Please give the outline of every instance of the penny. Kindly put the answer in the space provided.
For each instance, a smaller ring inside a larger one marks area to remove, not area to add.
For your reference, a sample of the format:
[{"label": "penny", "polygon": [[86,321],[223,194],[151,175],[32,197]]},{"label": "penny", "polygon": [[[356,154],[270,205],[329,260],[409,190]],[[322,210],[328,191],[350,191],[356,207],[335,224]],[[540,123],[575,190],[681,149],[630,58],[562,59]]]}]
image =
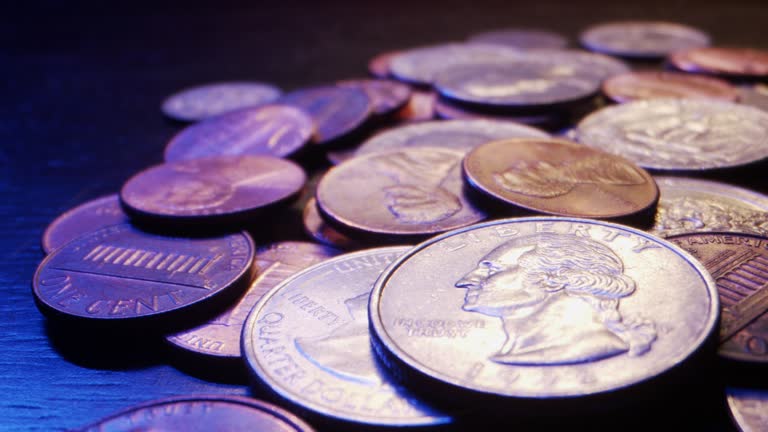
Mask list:
[{"label": "penny", "polygon": [[156,323],[162,319],[165,324],[176,315],[196,316],[212,304],[231,299],[233,295],[239,293],[250,280],[254,251],[253,241],[245,232],[216,237],[202,238],[169,237],[142,232],[127,223],[105,227],[79,237],[47,256],[39,266],[33,278],[33,291],[39,308],[49,316],[94,323],[124,323],[133,325]]},{"label": "penny", "polygon": [[280,89],[270,84],[251,82],[223,82],[188,88],[172,95],[165,100],[162,105],[162,110],[164,114],[174,119],[182,121],[196,121],[222,114],[227,112],[271,102],[278,98],[282,93]]},{"label": "penny", "polygon": [[464,176],[473,188],[494,199],[513,206],[537,212],[563,216],[597,218],[614,218],[635,214],[653,207],[658,200],[659,191],[652,177],[645,171],[625,159],[566,140],[549,138],[519,138],[494,141],[480,145],[467,154],[463,162]]},{"label": "penny", "polygon": [[758,108],[764,111],[768,111],[768,85],[762,84],[751,85],[743,86],[739,88],[740,95],[739,100],[740,103]]},{"label": "penny", "polygon": [[266,105],[257,107],[243,109],[217,116],[190,126],[177,133],[169,142],[165,149],[165,161],[186,160],[212,156],[269,155],[279,157],[290,156],[302,148],[310,139],[314,131],[314,124],[311,118],[299,109],[290,106],[272,105]]},{"label": "penny", "polygon": [[601,24],[589,28],[580,34],[580,40],[583,46],[593,51],[624,57],[639,58],[662,58],[671,53],[685,49],[709,45],[710,39],[704,32],[692,27],[677,23],[657,21],[619,21]]},{"label": "penny", "polygon": [[403,149],[360,156],[332,168],[321,178],[316,191],[317,206],[323,218],[344,233],[354,237],[369,237],[381,240],[407,241],[475,223],[485,218],[485,214],[471,204],[463,191],[460,163],[464,153],[457,150],[428,147]]},{"label": "penny", "polygon": [[48,225],[42,237],[42,249],[47,254],[79,236],[106,226],[129,222],[127,216],[121,209],[118,195],[109,195],[89,201],[65,212]]},{"label": "penny", "polygon": [[768,430],[768,397],[768,391],[761,389],[733,388],[726,388],[727,401],[731,416],[734,422],[738,427],[741,432],[758,432]]},{"label": "penny", "polygon": [[268,293],[254,308],[247,319],[243,334],[243,351],[249,367],[261,385],[277,395],[283,402],[300,407],[328,420],[354,423],[358,428],[376,426],[402,427],[449,425],[451,418],[436,411],[412,396],[383,372],[371,347],[367,313],[368,299],[374,282],[386,267],[410,248],[406,247],[391,247],[368,250],[342,255],[301,271],[284,281]]},{"label": "penny", "polygon": [[413,90],[407,104],[398,112],[396,116],[398,120],[408,122],[415,122],[419,121],[432,120],[435,115],[435,103],[437,98],[436,94],[430,91],[425,91]]},{"label": "penny", "polygon": [[768,113],[752,107],[722,101],[683,99],[648,99],[603,108],[581,120],[577,127],[578,141],[624,157],[647,169],[692,171],[740,166],[761,160],[768,156]]},{"label": "penny", "polygon": [[379,133],[362,143],[356,152],[357,156],[405,148],[420,147],[438,147],[459,150],[466,152],[483,143],[500,139],[513,138],[546,138],[550,135],[541,130],[528,126],[508,121],[476,119],[468,120],[431,121],[393,128]]},{"label": "penny", "polygon": [[303,110],[311,117],[315,124],[315,134],[312,141],[317,144],[323,144],[340,139],[360,128],[369,117],[372,111],[372,103],[366,92],[358,88],[349,88],[333,86],[324,86],[296,90],[284,95],[275,102],[295,106]]},{"label": "penny", "polygon": [[318,212],[315,198],[312,198],[307,201],[303,211],[303,223],[306,233],[313,238],[321,243],[334,247],[345,249],[354,249],[359,247],[359,244],[345,235],[339,232],[325,222]]},{"label": "penny", "polygon": [[768,77],[768,51],[748,48],[704,47],[672,53],[668,59],[675,68],[688,72],[699,72],[735,78],[754,79],[760,79]]},{"label": "penny", "polygon": [[346,80],[338,82],[337,85],[341,87],[358,88],[364,90],[371,101],[373,113],[377,115],[387,115],[403,107],[410,100],[411,92],[410,87],[405,84],[396,81],[383,79],[361,79],[357,80]]},{"label": "penny", "polygon": [[663,98],[701,99],[716,99],[734,102],[740,97],[737,89],[725,81],[710,77],[679,73],[658,71],[639,71],[615,76],[603,82],[602,90],[604,94],[612,100],[621,103],[640,99]]},{"label": "penny", "polygon": [[120,196],[125,209],[133,216],[159,221],[203,223],[244,222],[264,208],[289,200],[300,192],[307,178],[301,167],[291,161],[269,156],[221,156],[173,162],[153,166],[133,176],[123,185]]},{"label": "penny", "polygon": [[190,432],[255,430],[269,432],[312,432],[314,429],[298,417],[274,405],[248,397],[216,394],[218,395],[195,395],[177,396],[146,402],[119,412],[78,430],[82,432],[111,431],[116,432],[157,431],[186,431]]},{"label": "penny", "polygon": [[442,119],[453,120],[487,120],[503,122],[513,122],[546,129],[553,129],[560,127],[568,122],[567,116],[561,113],[553,113],[534,115],[513,115],[473,111],[465,107],[460,107],[438,98],[435,104],[435,111],[438,117]]},{"label": "penny", "polygon": [[615,399],[623,388],[631,392],[634,386],[661,375],[686,361],[714,332],[719,308],[715,283],[701,264],[677,246],[638,230],[616,224],[584,219],[538,217],[498,220],[453,231],[423,242],[397,260],[375,283],[369,307],[372,341],[388,368],[405,375],[414,388],[428,388],[432,394],[454,404],[503,402],[505,409],[514,409],[513,401],[520,401],[523,407],[551,407],[574,403],[587,396],[609,393]]},{"label": "penny", "polygon": [[768,196],[746,189],[719,182],[689,178],[656,176],[655,180],[660,190],[660,198],[657,209],[656,222],[651,232],[662,237],[693,232],[722,231],[744,232],[768,236]]},{"label": "penny", "polygon": [[564,36],[550,31],[537,29],[503,29],[479,33],[473,35],[468,38],[468,42],[472,43],[497,44],[523,50],[532,49],[563,49],[568,45],[568,41]]},{"label": "penny", "polygon": [[215,358],[239,360],[241,356],[240,343],[243,325],[248,314],[255,304],[261,298],[271,289],[296,272],[337,255],[341,252],[332,248],[311,243],[287,241],[274,243],[259,247],[256,252],[255,265],[257,276],[241,299],[226,311],[208,322],[197,327],[167,336],[166,340],[175,346],[192,353]]},{"label": "penny", "polygon": [[368,64],[368,70],[371,76],[378,78],[384,79],[390,77],[390,60],[395,56],[400,53],[397,51],[389,51],[377,55],[370,60]]}]

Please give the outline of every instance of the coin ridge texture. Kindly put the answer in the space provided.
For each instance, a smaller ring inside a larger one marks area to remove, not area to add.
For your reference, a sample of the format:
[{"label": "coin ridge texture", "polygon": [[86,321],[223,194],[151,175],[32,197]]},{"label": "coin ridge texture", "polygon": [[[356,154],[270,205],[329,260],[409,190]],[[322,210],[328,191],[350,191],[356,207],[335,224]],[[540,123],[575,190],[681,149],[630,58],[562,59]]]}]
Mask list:
[{"label": "coin ridge texture", "polygon": [[450,423],[450,418],[434,411],[414,399],[392,384],[390,377],[382,373],[370,344],[367,314],[368,298],[374,281],[387,266],[411,248],[401,246],[372,249],[341,255],[296,273],[271,290],[253,309],[246,321],[242,340],[244,356],[251,370],[261,382],[287,401],[320,415],[350,422],[384,426],[420,426]]},{"label": "coin ridge texture", "polygon": [[541,217],[500,220],[452,231],[420,244],[398,260],[377,280],[369,305],[372,333],[379,352],[403,371],[427,381],[455,397],[526,398],[542,399],[583,396],[616,390],[649,380],[684,361],[710,337],[717,322],[719,304],[715,284],[704,267],[682,249],[647,233],[620,225],[583,219]]},{"label": "coin ridge texture", "polygon": [[104,196],[82,203],[75,207],[68,210],[60,215],[47,226],[42,237],[42,247],[45,253],[49,253],[81,235],[105,226],[129,222],[128,217],[121,208],[118,194]]}]

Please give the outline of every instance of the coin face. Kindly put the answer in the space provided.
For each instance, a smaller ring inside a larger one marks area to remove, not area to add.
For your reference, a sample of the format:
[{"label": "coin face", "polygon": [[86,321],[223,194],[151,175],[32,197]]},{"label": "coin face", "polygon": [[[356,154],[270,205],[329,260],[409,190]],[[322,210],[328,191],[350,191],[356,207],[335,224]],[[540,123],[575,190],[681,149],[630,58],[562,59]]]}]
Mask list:
[{"label": "coin face", "polygon": [[307,269],[286,280],[265,296],[248,316],[243,335],[243,349],[249,367],[260,381],[286,401],[325,417],[365,425],[392,426],[419,426],[448,424],[451,418],[432,409],[409,394],[407,390],[396,385],[378,364],[370,342],[367,313],[368,300],[373,283],[385,268],[410,247],[392,247],[367,250],[340,256]]},{"label": "coin face", "polygon": [[725,81],[710,77],[679,73],[659,71],[639,71],[615,76],[605,81],[602,87],[604,94],[614,101],[621,103],[640,99],[663,98],[699,99],[715,99],[733,102],[739,98],[739,93],[737,89]]},{"label": "coin face", "polygon": [[502,202],[534,211],[563,216],[601,218],[619,217],[637,213],[653,206],[657,202],[659,193],[653,178],[645,171],[625,159],[566,140],[549,138],[545,139],[520,138],[494,141],[480,145],[467,154],[463,162],[464,176],[472,187],[484,194]]},{"label": "coin face", "polygon": [[698,72],[742,78],[763,78],[768,77],[768,51],[746,48],[704,47],[678,52],[670,55],[669,61],[675,68],[689,72]]},{"label": "coin face", "polygon": [[343,249],[354,249],[360,246],[359,244],[345,235],[339,232],[325,222],[318,212],[315,198],[311,198],[307,202],[303,211],[303,222],[306,233],[319,242],[333,247],[337,247]]},{"label": "coin face", "polygon": [[40,264],[33,279],[33,291],[42,310],[50,315],[64,318],[106,322],[117,321],[136,323],[173,315],[199,308],[232,290],[239,291],[249,280],[255,249],[251,239],[246,232],[211,238],[188,238],[160,236],[140,231],[128,224],[109,226],[77,238],[51,254]]},{"label": "coin face", "polygon": [[247,397],[220,395],[191,395],[173,397],[143,403],[110,416],[78,430],[82,432],[110,431],[115,432],[158,431],[182,430],[190,432],[252,430],[271,432],[312,432],[314,429],[294,415],[274,405]]},{"label": "coin face", "polygon": [[661,170],[700,170],[738,166],[761,160],[768,156],[768,114],[755,108],[726,102],[705,100],[663,99],[649,99],[603,108],[582,120],[577,126],[577,137],[580,142],[624,157],[645,168]]},{"label": "coin face", "polygon": [[532,403],[552,398],[584,396],[626,388],[659,375],[686,360],[711,335],[716,323],[719,309],[715,284],[704,267],[681,249],[654,236],[621,225],[584,219],[556,218],[521,218],[494,221],[447,233],[424,242],[403,256],[379,278],[373,290],[369,309],[373,339],[379,353],[396,369],[408,372],[415,385],[433,385],[435,395],[443,394],[458,403],[478,395],[489,399],[526,398]]},{"label": "coin face", "polygon": [[215,156],[268,155],[279,157],[286,157],[298,151],[310,140],[314,131],[314,124],[311,118],[298,108],[282,105],[266,105],[258,107],[243,109],[217,116],[185,128],[173,137],[165,148],[165,160],[169,162]]},{"label": "coin face", "polygon": [[291,275],[305,268],[323,261],[339,254],[339,250],[307,242],[278,242],[260,247],[256,250],[255,263],[257,276],[241,299],[226,311],[207,323],[166,337],[167,341],[180,348],[197,354],[211,357],[239,359],[241,355],[240,346],[241,334],[246,317],[257,301],[275,286]]},{"label": "coin face", "polygon": [[761,389],[731,388],[726,388],[727,399],[732,419],[738,427],[741,432],[758,432],[768,430],[768,392]]},{"label": "coin face", "polygon": [[472,43],[497,44],[509,47],[523,50],[532,49],[564,49],[568,44],[568,40],[562,35],[549,31],[537,29],[503,29],[484,32],[473,35],[468,38],[468,42]]},{"label": "coin face", "polygon": [[268,156],[223,156],[172,162],[151,167],[137,174],[126,182],[121,191],[121,199],[127,210],[139,217],[210,223],[226,220],[242,221],[264,207],[284,201],[296,195],[304,185],[306,176],[301,167],[290,161]]},{"label": "coin face", "polygon": [[270,84],[251,82],[223,82],[188,88],[172,95],[165,100],[162,105],[162,110],[164,114],[174,119],[182,121],[196,121],[222,114],[227,112],[271,102],[278,98],[282,93],[280,89]]},{"label": "coin face", "polygon": [[276,103],[291,105],[299,108],[308,114],[315,123],[315,134],[312,141],[317,144],[323,144],[339,139],[361,127],[369,117],[372,111],[372,103],[366,92],[358,88],[349,88],[333,86],[325,86],[297,90],[282,96]]},{"label": "coin face", "polygon": [[461,160],[464,153],[456,150],[427,147],[418,147],[356,157],[329,170],[318,183],[316,195],[319,211],[325,220],[333,221],[334,225],[362,236],[397,239],[430,235],[478,222],[486,215],[470,203],[464,192],[461,174]]},{"label": "coin face", "polygon": [[660,198],[657,209],[656,222],[651,232],[662,237],[694,232],[729,231],[768,235],[768,196],[742,188],[718,182],[689,178],[656,176],[655,180],[660,190]]},{"label": "coin face", "polygon": [[336,83],[341,87],[358,88],[364,90],[371,101],[373,113],[377,115],[387,115],[401,108],[410,100],[411,90],[408,85],[391,80],[381,79],[376,80],[372,79],[361,79],[357,80],[346,80]]},{"label": "coin face", "polygon": [[42,238],[42,249],[47,254],[79,236],[106,226],[128,222],[128,217],[121,209],[118,195],[110,195],[89,201],[69,210],[58,217],[46,228]]},{"label": "coin face", "polygon": [[705,266],[717,283],[721,307],[720,340],[719,355],[741,362],[756,363],[768,363],[768,237],[741,233],[691,233],[667,237],[669,241],[676,244],[693,255]]},{"label": "coin face", "polygon": [[557,64],[567,65],[570,68],[578,67],[590,74],[601,82],[609,77],[620,74],[629,72],[630,68],[626,63],[620,60],[606,55],[579,50],[554,50],[538,49],[525,52],[527,57],[544,58]]},{"label": "coin face", "polygon": [[469,120],[435,121],[425,122],[393,128],[379,133],[362,143],[355,154],[362,155],[405,148],[420,147],[439,147],[459,150],[465,152],[485,142],[509,138],[546,138],[550,135],[539,129],[509,121],[501,121],[476,119]]},{"label": "coin face", "polygon": [[602,24],[591,27],[584,31],[580,36],[581,43],[590,50],[623,57],[656,58],[664,57],[668,54],[676,51],[691,48],[709,45],[709,37],[703,32],[695,28],[678,23],[655,21],[621,21]]}]

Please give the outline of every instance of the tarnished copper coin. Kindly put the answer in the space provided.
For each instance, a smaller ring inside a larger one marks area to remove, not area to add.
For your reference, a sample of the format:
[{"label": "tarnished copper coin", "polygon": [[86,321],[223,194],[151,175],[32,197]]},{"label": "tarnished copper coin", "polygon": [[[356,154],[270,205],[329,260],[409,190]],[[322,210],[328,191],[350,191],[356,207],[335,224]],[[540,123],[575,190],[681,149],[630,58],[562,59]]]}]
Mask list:
[{"label": "tarnished copper coin", "polygon": [[310,139],[314,131],[314,124],[307,114],[297,108],[285,105],[266,105],[257,107],[244,109],[217,116],[185,128],[173,137],[165,148],[165,161],[185,160],[211,156],[264,155],[286,157],[300,150]]},{"label": "tarnished copper coin", "polygon": [[659,191],[652,177],[644,170],[623,158],[563,139],[520,138],[488,142],[477,147],[467,154],[463,162],[463,171],[466,179],[473,188],[484,194],[502,202],[533,211],[563,216],[598,218],[615,218],[638,213],[653,207],[658,200]]},{"label": "tarnished copper coin", "polygon": [[727,82],[719,79],[703,76],[698,76],[689,74],[659,71],[639,71],[615,76],[605,81],[602,86],[603,93],[613,101],[621,103],[641,99],[664,98],[701,99],[717,99],[734,102],[739,98],[739,91]]},{"label": "tarnished copper coin", "polygon": [[42,247],[45,253],[49,253],[81,235],[106,226],[128,222],[128,216],[123,212],[117,195],[110,195],[86,202],[62,214],[49,224],[42,237]]},{"label": "tarnished copper coin", "polygon": [[323,176],[318,184],[316,194],[318,208],[323,218],[345,233],[360,237],[364,236],[385,240],[407,241],[415,237],[427,236],[475,223],[485,218],[485,214],[470,203],[464,193],[461,172],[462,151],[429,147],[417,147],[360,156],[332,168]]},{"label": "tarnished copper coin", "polygon": [[436,397],[460,406],[473,402],[503,402],[504,409],[556,407],[578,402],[583,397],[630,388],[659,376],[684,362],[708,340],[716,327],[719,307],[715,283],[702,264],[678,247],[647,233],[617,224],[584,219],[540,217],[499,220],[449,232],[420,244],[400,258],[377,280],[369,306],[373,342],[388,367],[407,378],[412,387],[427,389]]},{"label": "tarnished copper coin", "polygon": [[431,120],[435,117],[435,104],[437,97],[437,95],[431,91],[413,90],[407,104],[398,112],[396,116],[398,120],[406,122],[413,122]]},{"label": "tarnished copper coin", "polygon": [[312,141],[317,144],[324,144],[341,138],[353,132],[364,124],[372,112],[372,101],[364,90],[357,88],[349,88],[334,86],[324,86],[296,90],[280,97],[275,103],[292,105],[302,109],[311,117],[315,124],[315,134]]},{"label": "tarnished copper coin", "polygon": [[484,32],[475,34],[468,38],[468,42],[472,43],[495,44],[503,45],[509,47],[523,50],[534,49],[564,49],[568,44],[568,40],[563,36],[557,33],[545,30],[535,29],[517,29],[511,28]]},{"label": "tarnished copper coin", "polygon": [[345,235],[339,232],[324,221],[318,212],[315,198],[311,198],[307,202],[303,211],[303,223],[306,233],[316,240],[327,245],[344,249],[354,249],[359,247],[359,244]]},{"label": "tarnished copper coin", "polygon": [[601,24],[589,28],[580,34],[580,40],[583,45],[590,50],[618,56],[641,58],[662,58],[670,53],[684,49],[705,46],[709,44],[709,38],[704,32],[692,27],[677,23],[657,21],[620,21]]},{"label": "tarnished copper coin", "polygon": [[103,432],[174,431],[197,432],[222,431],[244,431],[251,430],[267,432],[313,432],[313,428],[296,416],[275,405],[247,397],[216,394],[218,395],[195,395],[177,396],[146,402],[117,413],[78,430],[80,432]]},{"label": "tarnished copper coin", "polygon": [[175,346],[195,354],[226,359],[241,359],[240,341],[243,325],[248,314],[256,303],[271,289],[296,272],[337,255],[340,251],[329,247],[303,242],[279,242],[257,248],[255,259],[255,269],[257,276],[240,300],[229,309],[209,322],[194,328],[167,336],[166,340]]},{"label": "tarnished copper coin", "polygon": [[704,47],[672,53],[668,60],[674,67],[683,71],[705,73],[735,78],[758,79],[768,77],[768,51],[749,48]]},{"label": "tarnished copper coin", "polygon": [[389,51],[377,55],[370,60],[368,64],[368,70],[370,74],[374,77],[378,78],[385,79],[390,77],[390,60],[400,52],[396,51]]},{"label": "tarnished copper coin", "polygon": [[39,307],[47,314],[57,317],[95,322],[118,322],[132,324],[155,322],[160,319],[171,319],[174,315],[200,313],[207,303],[216,302],[218,296],[231,299],[231,290],[238,294],[250,280],[255,248],[249,235],[245,232],[210,238],[167,237],[143,232],[127,224],[109,226],[77,238],[47,256],[38,267],[33,279],[33,290]]},{"label": "tarnished copper coin", "polygon": [[384,79],[359,79],[357,80],[346,80],[338,82],[337,85],[341,87],[357,88],[365,91],[371,101],[373,113],[377,115],[387,115],[403,107],[410,100],[411,94],[410,86],[396,81]]},{"label": "tarnished copper coin", "polygon": [[162,105],[162,112],[173,119],[184,121],[196,121],[222,114],[227,112],[271,102],[278,98],[282,93],[280,89],[270,84],[251,82],[226,82],[204,85],[185,89],[167,98]]},{"label": "tarnished copper coin", "polygon": [[288,200],[299,193],[307,178],[301,167],[291,161],[269,156],[222,156],[172,162],[151,167],[137,174],[127,181],[122,188],[120,198],[125,208],[133,215],[149,219],[200,223],[243,222],[265,207]]},{"label": "tarnished copper coin", "polygon": [[691,233],[667,237],[669,241],[678,245],[701,261],[716,281],[721,307],[719,355],[740,362],[768,364],[768,237],[741,233]]},{"label": "tarnished copper coin", "polygon": [[761,389],[733,388],[726,388],[728,406],[733,420],[741,432],[763,432],[768,430],[768,391]]},{"label": "tarnished copper coin", "polygon": [[695,232],[728,231],[743,232],[768,236],[768,196],[750,190],[719,182],[691,178],[656,176],[655,180],[660,190],[660,199],[657,207],[656,222],[651,232],[662,237]]}]

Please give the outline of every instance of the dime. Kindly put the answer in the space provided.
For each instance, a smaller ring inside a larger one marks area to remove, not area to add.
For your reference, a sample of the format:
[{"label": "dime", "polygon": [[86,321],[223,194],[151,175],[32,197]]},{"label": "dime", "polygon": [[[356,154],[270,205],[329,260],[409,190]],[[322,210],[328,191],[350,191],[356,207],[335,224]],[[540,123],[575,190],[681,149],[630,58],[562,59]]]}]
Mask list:
[{"label": "dime", "polygon": [[128,217],[121,209],[118,196],[116,194],[95,199],[82,204],[62,214],[49,224],[42,237],[42,249],[47,254],[85,233],[93,231],[106,226],[128,222]]},{"label": "dime", "polygon": [[577,135],[580,142],[624,157],[647,169],[668,170],[700,170],[738,166],[758,161],[768,156],[768,113],[752,107],[726,102],[706,100],[664,99],[648,99],[603,108],[582,120],[577,127]]},{"label": "dime", "polygon": [[189,238],[160,236],[140,231],[127,223],[105,227],[79,237],[47,256],[38,267],[33,279],[33,291],[38,305],[44,313],[56,317],[79,320],[86,322],[148,324],[184,313],[192,316],[201,312],[212,303],[218,303],[240,292],[250,280],[255,247],[249,235],[245,232],[210,238]]},{"label": "dime", "polygon": [[301,149],[310,139],[314,131],[314,124],[311,118],[298,108],[282,105],[266,105],[230,112],[187,127],[174,136],[165,148],[165,161],[186,160],[212,156],[265,155],[280,157],[289,156]]},{"label": "dime", "polygon": [[180,121],[196,121],[239,109],[271,102],[278,98],[282,93],[280,89],[270,84],[251,82],[223,82],[188,88],[172,95],[165,100],[162,105],[162,110],[165,115]]},{"label": "dime", "polygon": [[513,122],[546,129],[555,129],[568,122],[566,115],[561,113],[553,112],[545,114],[533,115],[515,115],[492,113],[473,111],[466,108],[455,105],[438,98],[435,104],[435,111],[438,117],[442,119],[453,120],[488,120],[502,122]]},{"label": "dime", "polygon": [[528,407],[553,407],[554,398],[563,403],[578,403],[578,398],[628,388],[655,378],[688,359],[710,337],[717,322],[719,304],[715,284],[704,267],[682,249],[647,233],[617,224],[583,219],[539,217],[499,220],[457,230],[423,242],[399,259],[376,281],[369,307],[372,339],[385,363],[415,387],[431,385],[431,393],[455,404],[468,404],[469,398],[504,403],[505,409],[514,409],[510,397]]},{"label": "dime", "polygon": [[78,430],[82,432],[93,432],[182,431],[193,432],[216,431],[236,431],[255,430],[267,432],[312,432],[314,429],[298,417],[274,405],[247,397],[223,395],[188,395],[167,398],[146,402],[117,413]]},{"label": "dime", "polygon": [[290,161],[268,156],[222,156],[174,162],[153,166],[135,175],[125,183],[121,191],[121,201],[131,215],[150,219],[200,223],[243,222],[265,207],[288,200],[299,193],[307,178],[302,168]]},{"label": "dime", "polygon": [[740,95],[739,100],[740,103],[758,108],[764,111],[768,111],[768,85],[762,84],[751,85],[743,86],[739,88]]},{"label": "dime", "polygon": [[583,46],[593,51],[625,57],[644,58],[662,58],[670,53],[684,49],[705,46],[709,44],[709,37],[703,32],[692,27],[676,23],[656,21],[621,21],[601,24],[589,28],[580,35],[580,40]]},{"label": "dime", "polygon": [[371,101],[373,113],[377,115],[387,115],[403,107],[410,99],[411,91],[410,87],[405,84],[396,81],[383,79],[362,79],[358,80],[346,80],[338,82],[337,85],[341,87],[358,88],[364,90]]},{"label": "dime", "polygon": [[746,48],[703,47],[679,52],[670,55],[669,60],[674,67],[684,71],[705,73],[735,78],[752,79],[768,78],[768,51]]},{"label": "dime", "polygon": [[615,76],[605,81],[602,87],[603,93],[615,102],[621,103],[640,99],[663,98],[703,99],[718,99],[732,102],[738,100],[739,94],[737,89],[725,81],[714,78],[680,73],[657,71],[639,71]]},{"label": "dime", "polygon": [[268,291],[296,272],[337,255],[341,252],[332,248],[311,243],[286,241],[273,243],[257,248],[255,262],[257,276],[241,299],[229,309],[205,324],[166,337],[167,341],[179,348],[197,354],[216,358],[237,360],[241,359],[240,339],[244,323],[247,315],[259,299],[263,297]]},{"label": "dime", "polygon": [[435,109],[435,104],[437,97],[436,93],[425,91],[413,90],[407,104],[398,112],[396,116],[399,121],[412,122],[430,120],[434,119]]},{"label": "dime", "polygon": [[447,425],[451,419],[425,405],[392,382],[391,378],[383,373],[372,350],[368,327],[367,308],[370,291],[376,279],[387,266],[411,248],[405,246],[366,250],[337,257],[301,271],[278,285],[258,303],[248,317],[243,331],[243,351],[249,367],[262,385],[278,395],[284,402],[296,405],[326,419],[355,423],[359,426],[412,426]]},{"label": "dime", "polygon": [[473,120],[460,120],[424,122],[390,129],[377,134],[361,144],[356,153],[362,155],[404,148],[419,147],[439,147],[459,150],[466,152],[483,143],[500,139],[513,138],[546,138],[550,135],[539,129],[509,121],[502,121],[475,119]]},{"label": "dime", "polygon": [[653,207],[658,199],[659,191],[652,177],[644,170],[622,158],[566,140],[549,138],[519,138],[488,142],[475,148],[466,155],[463,162],[463,173],[469,184],[478,191],[499,201],[529,210],[562,216],[600,218],[614,218],[635,214]]},{"label": "dime", "polygon": [[368,64],[368,69],[370,74],[374,77],[384,79],[390,77],[390,62],[391,58],[399,54],[399,51],[388,51],[380,54],[371,59]]},{"label": "dime", "polygon": [[550,31],[535,29],[504,29],[479,33],[468,38],[468,42],[472,43],[497,44],[523,50],[532,49],[563,49],[568,45],[568,41],[564,36]]},{"label": "dime", "polygon": [[729,359],[744,363],[755,363],[768,364],[768,237],[741,233],[729,233],[692,233],[666,237],[669,241],[676,244],[693,255],[705,266],[717,283],[721,308],[719,355]]},{"label": "dime", "polygon": [[662,237],[693,232],[722,231],[732,231],[768,235],[768,196],[742,188],[718,182],[689,178],[656,176],[656,182],[660,190],[660,198],[657,209],[656,222],[651,232]]},{"label": "dime", "polygon": [[324,144],[341,138],[353,132],[362,126],[369,117],[372,111],[372,103],[366,92],[358,88],[348,88],[333,86],[325,86],[296,90],[281,97],[276,103],[292,105],[304,110],[313,120],[315,124],[315,134],[312,142],[319,144]]},{"label": "dime", "polygon": [[485,218],[484,214],[470,203],[464,193],[460,166],[464,152],[456,150],[428,147],[418,147],[371,154],[357,157],[330,169],[319,181],[316,192],[317,206],[323,218],[345,233],[359,237],[366,236],[383,240],[394,239],[401,241],[430,235],[475,223]]},{"label": "dime", "polygon": [[732,388],[726,388],[727,399],[732,419],[736,424],[741,432],[759,432],[768,430],[768,392],[760,389]]},{"label": "dime", "polygon": [[303,211],[303,223],[306,233],[316,240],[327,245],[344,249],[353,249],[359,247],[358,243],[328,225],[322,218],[318,212],[315,198],[312,198],[307,201]]}]

